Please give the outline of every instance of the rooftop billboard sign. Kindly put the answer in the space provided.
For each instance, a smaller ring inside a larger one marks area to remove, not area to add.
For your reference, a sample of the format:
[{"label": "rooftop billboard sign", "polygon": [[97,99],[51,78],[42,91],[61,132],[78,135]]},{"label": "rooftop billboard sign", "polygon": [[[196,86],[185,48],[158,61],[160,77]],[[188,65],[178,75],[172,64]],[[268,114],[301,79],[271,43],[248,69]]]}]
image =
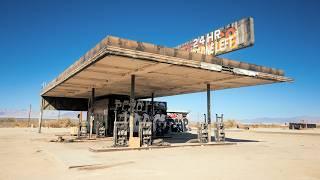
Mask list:
[{"label": "rooftop billboard sign", "polygon": [[210,32],[204,35],[198,37],[194,39],[176,47],[176,48],[186,50],[190,52],[199,53],[209,55],[218,55],[226,53],[251,46],[254,44],[254,23],[252,17],[248,17],[232,23],[225,26],[216,30]]}]

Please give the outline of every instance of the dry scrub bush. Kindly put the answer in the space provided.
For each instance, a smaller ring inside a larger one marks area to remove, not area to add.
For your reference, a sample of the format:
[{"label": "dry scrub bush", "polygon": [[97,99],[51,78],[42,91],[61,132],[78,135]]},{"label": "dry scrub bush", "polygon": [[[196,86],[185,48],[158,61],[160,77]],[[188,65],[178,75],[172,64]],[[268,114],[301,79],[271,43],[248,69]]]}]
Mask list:
[{"label": "dry scrub bush", "polygon": [[53,120],[47,121],[45,125],[46,127],[57,128],[63,128],[77,126],[77,123],[73,122],[71,119],[67,118],[65,119],[57,120]]},{"label": "dry scrub bush", "polygon": [[236,120],[226,120],[224,123],[225,128],[233,128],[237,127],[237,123],[238,124]]},{"label": "dry scrub bush", "polygon": [[[33,127],[38,127],[38,120],[32,120],[29,122],[30,121],[26,118],[27,119],[21,119],[17,120],[16,118],[1,118],[0,121],[0,127],[6,128],[21,127],[31,127],[29,126],[33,125]],[[68,127],[77,126],[77,122],[70,119],[53,120],[49,120],[43,119],[42,123],[42,127],[62,128]]]},{"label": "dry scrub bush", "polygon": [[279,124],[264,124],[260,123],[262,124],[254,124],[248,125],[252,128],[279,128],[282,126]]}]

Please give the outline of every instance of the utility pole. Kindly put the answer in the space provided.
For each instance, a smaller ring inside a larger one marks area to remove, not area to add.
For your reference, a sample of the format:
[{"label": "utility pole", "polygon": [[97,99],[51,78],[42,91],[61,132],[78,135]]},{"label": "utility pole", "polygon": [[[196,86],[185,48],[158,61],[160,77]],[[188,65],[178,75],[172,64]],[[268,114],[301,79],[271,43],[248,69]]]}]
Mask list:
[{"label": "utility pole", "polygon": [[31,116],[31,109],[32,107],[30,103],[29,107],[28,120],[28,128],[30,126]]},{"label": "utility pole", "polygon": [[41,133],[42,122],[43,118],[43,112],[44,102],[43,97],[40,96],[41,100],[40,109],[39,122],[38,129],[38,133]]}]

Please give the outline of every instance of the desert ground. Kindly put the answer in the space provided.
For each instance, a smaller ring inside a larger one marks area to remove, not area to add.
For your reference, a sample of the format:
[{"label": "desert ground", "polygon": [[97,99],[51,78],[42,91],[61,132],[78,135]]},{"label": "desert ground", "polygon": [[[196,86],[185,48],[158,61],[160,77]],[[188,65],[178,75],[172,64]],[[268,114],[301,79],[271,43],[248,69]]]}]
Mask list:
[{"label": "desert ground", "polygon": [[38,134],[36,129],[24,128],[0,128],[0,179],[42,179],[93,179],[97,180],[102,179],[196,179],[204,178],[214,180],[243,179],[254,179],[267,180],[274,179],[307,180],[320,179],[320,129],[310,130],[287,130],[277,129],[241,130],[226,130],[227,141],[236,142],[234,145],[212,146],[184,147],[133,151],[111,152],[92,152],[87,149],[91,147],[101,147],[111,143],[110,139],[92,141],[67,143],[48,142],[52,139],[56,139],[56,134],[66,134],[69,129],[57,128],[44,128],[42,134]]}]

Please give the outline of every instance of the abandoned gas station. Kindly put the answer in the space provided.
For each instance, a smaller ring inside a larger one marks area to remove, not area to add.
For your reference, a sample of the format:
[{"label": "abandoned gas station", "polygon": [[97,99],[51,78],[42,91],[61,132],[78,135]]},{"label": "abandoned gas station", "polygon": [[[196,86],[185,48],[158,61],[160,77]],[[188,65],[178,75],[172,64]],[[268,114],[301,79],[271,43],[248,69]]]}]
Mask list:
[{"label": "abandoned gas station", "polygon": [[[253,18],[244,18],[179,46],[172,48],[110,36],[104,39],[51,82],[41,90],[41,109],[39,121],[39,132],[41,132],[43,110],[57,110],[88,111],[86,121],[80,124],[79,132],[85,137],[92,138],[93,134],[97,136],[113,136],[114,146],[126,146],[135,147],[152,145],[152,138],[163,133],[163,126],[167,113],[167,103],[154,101],[154,98],[199,92],[207,92],[207,121],[199,125],[198,135],[200,143],[211,143],[211,136],[212,112],[210,98],[212,91],[250,86],[293,81],[285,76],[282,70],[237,61],[219,57],[218,55],[254,45]],[[218,117],[216,122],[215,141],[223,141],[224,137],[222,117]]]}]

